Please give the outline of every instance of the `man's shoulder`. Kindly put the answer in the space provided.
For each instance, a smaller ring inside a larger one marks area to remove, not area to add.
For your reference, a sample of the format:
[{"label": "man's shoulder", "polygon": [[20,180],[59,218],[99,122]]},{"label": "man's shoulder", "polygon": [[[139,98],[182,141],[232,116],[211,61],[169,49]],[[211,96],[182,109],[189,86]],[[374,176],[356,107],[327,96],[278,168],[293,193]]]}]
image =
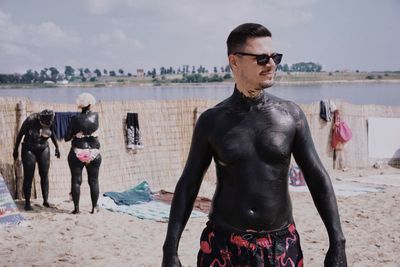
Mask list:
[{"label": "man's shoulder", "polygon": [[219,110],[224,109],[231,104],[231,97],[229,97],[225,99],[215,105],[215,106],[211,108],[209,109]]},{"label": "man's shoulder", "polygon": [[211,107],[200,113],[199,118],[198,116],[197,122],[200,122],[200,124],[205,125],[211,126],[214,125],[214,122],[219,120],[219,118],[223,117],[226,112],[228,111],[227,107],[228,107],[227,103],[227,99]]},{"label": "man's shoulder", "polygon": [[226,110],[229,105],[229,98],[226,99],[218,103],[214,106],[207,109],[202,113],[206,115],[207,116],[212,116],[218,114],[223,111]]},{"label": "man's shoulder", "polygon": [[286,111],[295,116],[298,116],[302,111],[301,107],[296,103],[290,100],[284,99],[270,94],[266,93],[267,98],[273,103],[276,104],[281,105],[285,110]]},{"label": "man's shoulder", "polygon": [[205,111],[201,113],[198,119],[200,120],[207,121],[213,120],[213,119],[218,113],[219,108],[215,106],[210,108],[209,108],[205,110]]}]

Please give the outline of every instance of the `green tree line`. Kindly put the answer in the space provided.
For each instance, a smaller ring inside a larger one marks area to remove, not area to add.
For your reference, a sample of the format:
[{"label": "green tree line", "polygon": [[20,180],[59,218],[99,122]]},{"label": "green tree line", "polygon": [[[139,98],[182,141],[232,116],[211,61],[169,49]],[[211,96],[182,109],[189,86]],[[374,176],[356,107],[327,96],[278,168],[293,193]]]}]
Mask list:
[{"label": "green tree line", "polygon": [[[94,81],[103,76],[108,76],[112,77],[121,76],[133,76],[132,73],[128,72],[121,68],[117,70],[96,69],[92,71],[88,68],[78,68],[76,69],[71,66],[65,66],[64,70],[60,71],[54,67],[44,68],[40,71],[29,69],[23,74],[16,73],[14,74],[0,74],[0,84],[10,84],[19,83],[23,84],[42,83],[46,81],[50,81],[54,82],[66,80],[70,82],[77,81],[79,82]],[[206,68],[201,65],[199,67],[186,65],[182,65],[176,69],[172,67],[161,67],[158,73],[154,67],[152,70],[147,71],[147,76],[154,78],[158,75],[187,74],[205,74],[209,72]],[[217,68],[224,72],[230,73],[229,65],[218,68],[214,66],[214,72],[217,73]]]},{"label": "green tree line", "polygon": [[288,64],[282,64],[277,66],[277,70],[279,71],[288,72],[321,72],[322,70],[322,65],[312,62],[301,62],[293,64],[289,67]]},{"label": "green tree line", "polygon": [[[0,84],[6,84],[19,83],[23,84],[42,83],[46,81],[50,81],[54,82],[66,80],[70,82],[73,81],[83,82],[90,81],[94,81],[103,76],[108,76],[112,77],[121,76],[134,76],[129,72],[127,72],[121,68],[117,70],[96,69],[92,71],[88,68],[78,68],[76,69],[71,66],[65,66],[64,70],[60,71],[54,67],[45,68],[39,71],[29,69],[23,74],[0,74]],[[169,67],[160,67],[158,73],[155,67],[154,69],[145,72],[145,76],[151,77],[155,80],[158,75],[164,76],[178,74],[182,75],[182,79],[173,79],[173,82],[197,82],[214,81],[218,80],[215,75],[207,75],[211,72],[202,65],[198,66],[183,65],[177,68]],[[289,68],[288,64],[282,64],[277,66],[277,71],[288,72],[318,72],[322,71],[322,66],[319,64],[311,62],[302,62],[293,64]],[[212,70],[213,74],[223,73],[219,77],[222,79],[227,79],[231,78],[229,65],[219,67],[214,66]]]}]

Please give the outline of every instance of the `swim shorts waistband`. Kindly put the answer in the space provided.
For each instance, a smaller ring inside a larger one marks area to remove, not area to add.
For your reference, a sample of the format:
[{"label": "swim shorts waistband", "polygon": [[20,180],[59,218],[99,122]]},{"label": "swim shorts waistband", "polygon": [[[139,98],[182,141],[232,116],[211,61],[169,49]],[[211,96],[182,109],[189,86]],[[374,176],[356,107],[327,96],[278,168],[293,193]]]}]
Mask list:
[{"label": "swim shorts waistband", "polygon": [[207,222],[207,226],[213,229],[213,230],[222,234],[226,234],[228,235],[233,234],[241,236],[263,237],[269,236],[272,238],[286,236],[290,233],[292,233],[296,230],[295,228],[295,224],[293,223],[282,229],[269,231],[269,230],[254,231],[252,230],[243,230],[232,227],[231,226],[218,224],[211,220]]}]

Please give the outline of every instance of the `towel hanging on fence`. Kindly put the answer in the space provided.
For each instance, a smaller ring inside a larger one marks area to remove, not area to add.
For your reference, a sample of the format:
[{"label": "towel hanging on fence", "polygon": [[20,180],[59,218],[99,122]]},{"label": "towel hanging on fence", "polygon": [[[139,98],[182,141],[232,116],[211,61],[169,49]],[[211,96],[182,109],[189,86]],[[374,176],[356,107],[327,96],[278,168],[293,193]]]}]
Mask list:
[{"label": "towel hanging on fence", "polygon": [[127,133],[126,131],[127,139],[127,148],[130,149],[143,149],[143,144],[141,139],[141,135],[139,125],[138,114],[136,113],[127,113],[126,122],[126,127]]},{"label": "towel hanging on fence", "polygon": [[332,100],[321,100],[320,103],[320,118],[327,122],[332,121],[333,117],[333,112],[338,109],[337,108],[335,104]]},{"label": "towel hanging on fence", "polygon": [[57,139],[60,140],[64,139],[65,135],[70,123],[71,119],[78,114],[80,113],[78,112],[55,112],[54,127],[54,132]]},{"label": "towel hanging on fence", "polygon": [[329,102],[325,100],[321,100],[320,103],[320,118],[327,122],[331,121],[332,120],[332,116],[330,108]]}]

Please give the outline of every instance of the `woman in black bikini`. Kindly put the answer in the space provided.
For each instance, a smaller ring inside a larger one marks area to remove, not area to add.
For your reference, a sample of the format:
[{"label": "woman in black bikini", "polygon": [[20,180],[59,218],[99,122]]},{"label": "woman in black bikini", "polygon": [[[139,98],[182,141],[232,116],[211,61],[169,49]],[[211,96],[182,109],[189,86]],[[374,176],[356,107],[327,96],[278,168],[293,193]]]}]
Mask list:
[{"label": "woman in black bikini", "polygon": [[20,143],[23,137],[21,157],[22,158],[24,177],[23,186],[23,190],[25,198],[25,210],[32,210],[30,201],[31,193],[31,188],[34,175],[36,162],[38,163],[39,173],[41,180],[41,187],[43,199],[43,206],[50,207],[48,202],[49,186],[48,172],[50,165],[50,149],[47,141],[50,137],[55,146],[55,156],[60,159],[60,154],[57,141],[54,132],[53,127],[54,115],[53,111],[46,109],[39,113],[33,113],[25,119],[17,136],[15,146],[14,145],[13,157],[16,161],[18,157],[18,151]]},{"label": "woman in black bikini", "polygon": [[68,161],[71,173],[71,191],[74,207],[73,214],[79,213],[80,188],[82,181],[82,171],[84,166],[87,170],[92,204],[92,214],[96,208],[99,195],[99,185],[98,180],[99,170],[102,159],[100,153],[100,144],[97,137],[97,131],[99,127],[99,118],[97,113],[90,110],[95,103],[95,99],[91,94],[83,93],[77,97],[77,106],[82,109],[81,113],[72,118],[64,140],[68,141],[72,140],[71,145],[71,149],[68,156]]}]

